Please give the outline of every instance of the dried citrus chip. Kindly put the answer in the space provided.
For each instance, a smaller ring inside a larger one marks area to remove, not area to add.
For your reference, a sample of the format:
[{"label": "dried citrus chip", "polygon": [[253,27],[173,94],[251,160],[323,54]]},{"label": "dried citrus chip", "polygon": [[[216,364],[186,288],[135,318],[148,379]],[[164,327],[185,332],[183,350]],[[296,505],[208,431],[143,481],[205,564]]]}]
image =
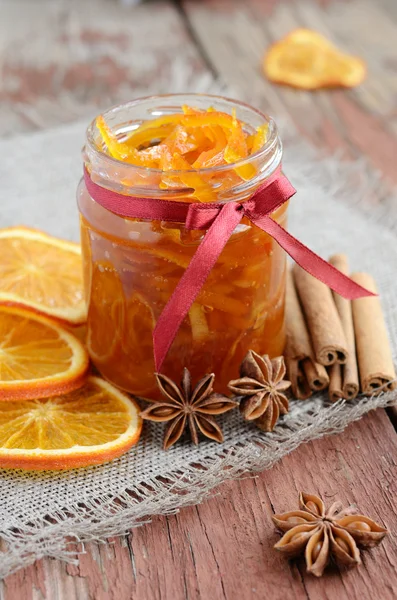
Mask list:
[{"label": "dried citrus chip", "polygon": [[365,63],[360,59],[341,52],[319,33],[306,29],[297,29],[270,47],[264,58],[264,72],[271,81],[299,88],[310,90],[328,87],[353,87],[360,84],[364,80],[366,72]]},{"label": "dried citrus chip", "polygon": [[91,376],[82,388],[66,395],[55,395],[47,399],[21,400],[12,403],[0,402],[0,468],[15,468],[29,470],[53,470],[68,469],[104,463],[118,457],[137,443],[142,429],[142,421],[139,415],[139,405],[104,380]]},{"label": "dried citrus chip", "polygon": [[72,324],[82,324],[86,319],[86,307],[83,295],[83,285],[81,251],[80,245],[55,238],[39,231],[22,227],[0,229],[0,304],[20,305]]},{"label": "dried citrus chip", "polygon": [[81,342],[68,331],[47,318],[21,308],[2,306],[0,310],[0,400],[14,400],[47,397],[56,393],[65,393],[82,385],[88,368],[88,355]]},{"label": "dried citrus chip", "polygon": [[295,43],[305,44],[309,43],[314,44],[319,47],[322,47],[328,49],[336,49],[331,42],[321,34],[313,30],[305,28],[299,28],[290,32],[284,39],[288,40]]}]

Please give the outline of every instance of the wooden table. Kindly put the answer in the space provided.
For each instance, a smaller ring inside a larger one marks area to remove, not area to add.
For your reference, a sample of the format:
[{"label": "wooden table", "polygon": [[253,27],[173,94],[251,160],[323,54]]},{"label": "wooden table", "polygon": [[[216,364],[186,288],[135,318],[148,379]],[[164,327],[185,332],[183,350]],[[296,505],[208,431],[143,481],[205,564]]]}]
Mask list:
[{"label": "wooden table", "polygon": [[[152,1],[130,9],[112,0],[0,0],[1,79],[0,84],[0,134],[10,135],[88,117],[107,105],[149,93],[187,90],[218,91],[225,85],[258,107],[293,125],[320,151],[342,150],[346,159],[364,156],[393,184],[397,179],[397,52],[397,3],[393,0],[212,0]],[[380,409],[338,435],[304,445],[260,477],[224,484],[211,500],[167,518],[155,518],[153,522],[105,545],[88,544],[78,567],[45,558],[7,578],[1,585],[2,600],[50,600],[225,599],[250,598],[338,600],[385,600],[397,597],[395,533],[397,529],[396,486],[397,436],[390,417]],[[344,502],[357,504],[363,512],[386,524],[393,534],[378,548],[363,554],[363,566],[342,575],[336,568],[320,581],[305,574],[302,563],[288,564],[271,548],[278,538],[271,523],[271,513],[294,507],[300,489],[320,493],[329,503],[338,497]],[[357,90],[309,93],[273,86],[262,77],[260,61],[265,48],[272,41],[297,26],[312,27],[330,36],[342,47],[367,59],[369,70],[368,80]]]}]

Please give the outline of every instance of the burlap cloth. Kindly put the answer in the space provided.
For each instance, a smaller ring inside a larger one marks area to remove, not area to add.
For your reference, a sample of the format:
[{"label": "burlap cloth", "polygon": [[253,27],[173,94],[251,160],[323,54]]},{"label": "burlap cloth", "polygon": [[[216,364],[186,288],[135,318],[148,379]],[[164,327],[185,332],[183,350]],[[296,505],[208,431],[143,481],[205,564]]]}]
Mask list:
[{"label": "burlap cloth", "polygon": [[[391,404],[397,397],[395,393],[370,399],[362,398],[348,404],[341,402],[330,406],[322,395],[305,402],[292,402],[290,412],[271,434],[265,434],[243,422],[237,410],[220,420],[226,440],[221,446],[205,440],[197,449],[186,442],[179,443],[166,453],[161,450],[162,427],[147,423],[138,446],[112,464],[68,472],[32,474],[16,471],[0,471],[0,528],[4,552],[0,559],[1,578],[45,555],[72,560],[68,540],[98,540],[124,532],[147,521],[153,514],[170,514],[184,506],[199,503],[223,480],[240,477],[244,472],[267,469],[303,442],[340,431],[369,410]],[[290,140],[286,143],[284,169],[298,190],[290,206],[290,231],[325,257],[335,252],[346,252],[354,270],[367,270],[375,276],[386,316],[395,359],[397,354],[397,250],[396,235],[397,207],[395,198],[385,197],[381,208],[373,202],[372,190],[381,185],[378,177],[370,172],[365,164],[343,165],[335,159],[317,160],[301,142]],[[81,173],[80,150],[84,141],[84,125],[79,124],[0,142],[0,178],[2,189],[0,208],[0,226],[23,224],[37,227],[66,238],[78,240],[78,218],[75,200],[75,189]]]}]

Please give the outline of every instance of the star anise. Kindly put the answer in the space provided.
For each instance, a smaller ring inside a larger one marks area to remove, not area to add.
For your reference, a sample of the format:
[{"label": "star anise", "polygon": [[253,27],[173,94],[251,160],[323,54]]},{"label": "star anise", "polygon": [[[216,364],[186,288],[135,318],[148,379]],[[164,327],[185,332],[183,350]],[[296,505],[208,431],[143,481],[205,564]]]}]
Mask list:
[{"label": "star anise", "polygon": [[284,380],[286,369],[283,356],[271,359],[266,355],[262,357],[254,351],[249,350],[240,367],[240,379],[230,381],[227,387],[237,396],[241,396],[240,410],[246,420],[254,420],[259,428],[267,432],[273,430],[280,415],[288,414],[289,402],[284,393],[291,385],[290,381]]},{"label": "star anise", "polygon": [[163,374],[156,374],[157,383],[165,400],[153,403],[141,413],[143,419],[160,422],[170,422],[165,432],[163,446],[166,450],[179,440],[188,424],[193,444],[199,443],[198,430],[205,436],[218,442],[223,442],[223,434],[213,415],[223,414],[236,407],[238,403],[223,395],[213,391],[214,374],[205,375],[197,384],[192,392],[191,377],[189,370],[184,368],[183,375],[180,387]]},{"label": "star anise", "polygon": [[294,557],[304,552],[307,571],[318,577],[322,576],[323,572],[331,557],[343,566],[351,568],[361,563],[359,550],[357,545],[367,548],[377,545],[387,533],[386,529],[367,517],[356,513],[353,507],[342,509],[341,502],[336,502],[326,511],[324,504],[319,497],[301,492],[299,498],[300,510],[273,515],[273,520],[276,526],[285,533],[278,543],[274,547],[288,557]]}]

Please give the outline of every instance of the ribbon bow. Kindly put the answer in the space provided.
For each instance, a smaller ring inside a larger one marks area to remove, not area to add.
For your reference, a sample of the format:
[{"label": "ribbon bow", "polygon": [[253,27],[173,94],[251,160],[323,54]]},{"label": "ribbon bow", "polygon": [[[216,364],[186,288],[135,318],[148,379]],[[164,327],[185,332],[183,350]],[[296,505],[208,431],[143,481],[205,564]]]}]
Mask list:
[{"label": "ribbon bow", "polygon": [[153,331],[154,358],[157,372],[161,370],[163,362],[174,340],[179,328],[231,235],[244,216],[269,235],[305,270],[342,296],[348,299],[354,299],[374,294],[356,283],[309,249],[269,216],[297,192],[280,170],[271,177],[245,202],[230,201],[224,204],[210,203],[188,203],[130,196],[112,191],[93,182],[86,168],[84,178],[88,192],[93,199],[109,211],[124,217],[167,221],[184,223],[187,229],[205,229],[207,232],[162,312]]}]

